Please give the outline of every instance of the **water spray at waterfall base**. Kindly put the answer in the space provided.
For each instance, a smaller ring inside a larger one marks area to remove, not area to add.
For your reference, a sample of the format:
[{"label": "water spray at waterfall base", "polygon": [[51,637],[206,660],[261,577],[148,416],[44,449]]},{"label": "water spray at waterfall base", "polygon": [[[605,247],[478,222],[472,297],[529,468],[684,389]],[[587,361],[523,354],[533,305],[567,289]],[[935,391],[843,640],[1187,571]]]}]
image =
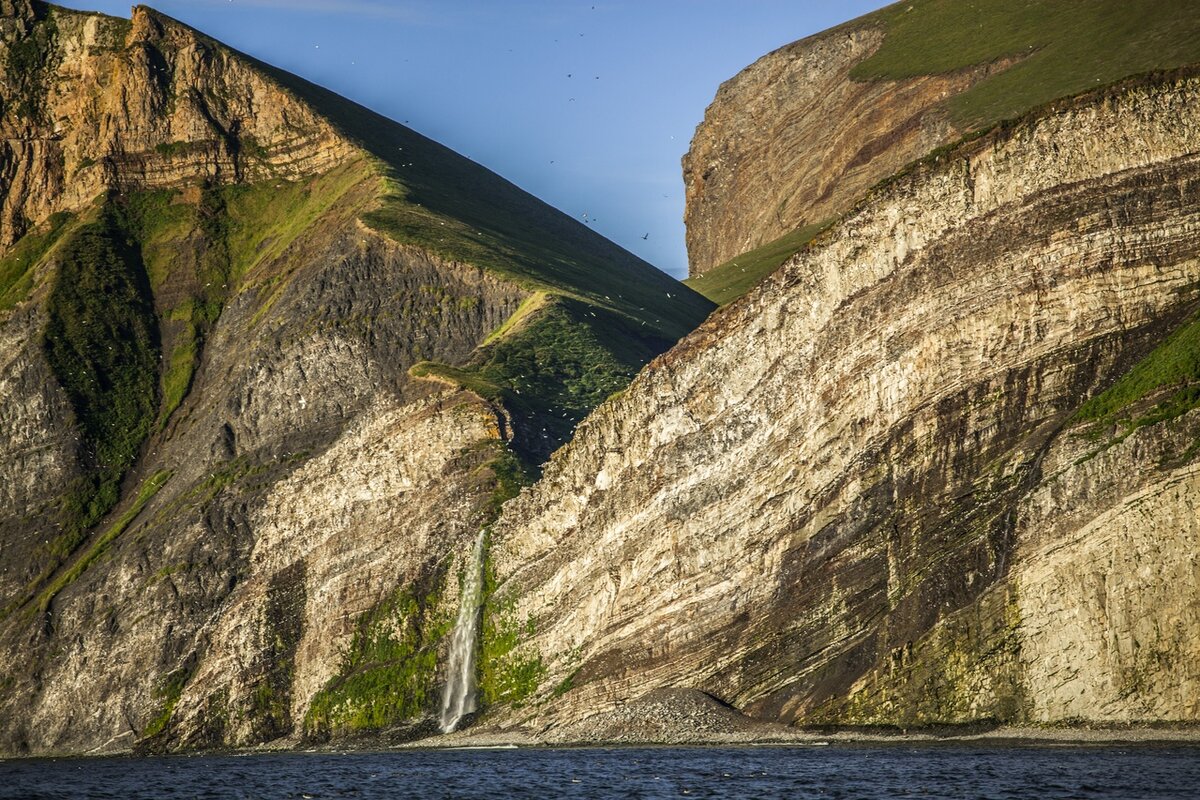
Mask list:
[{"label": "water spray at waterfall base", "polygon": [[450,649],[447,681],[445,685],[440,720],[442,733],[452,733],[463,717],[476,711],[476,657],[480,618],[484,540],[484,534],[482,530],[476,539],[470,560],[464,573],[459,612],[453,632]]}]

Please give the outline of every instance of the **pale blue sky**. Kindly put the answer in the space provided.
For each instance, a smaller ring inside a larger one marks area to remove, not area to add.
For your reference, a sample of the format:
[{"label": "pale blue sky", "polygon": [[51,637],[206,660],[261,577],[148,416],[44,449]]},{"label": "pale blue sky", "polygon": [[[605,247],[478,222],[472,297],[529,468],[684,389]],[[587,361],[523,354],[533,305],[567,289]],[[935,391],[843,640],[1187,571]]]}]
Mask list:
[{"label": "pale blue sky", "polygon": [[[681,158],[718,85],[770,50],[885,5],[879,0],[496,0],[160,0],[148,4],[256,57],[316,82],[407,125],[478,161],[565,212],[589,223],[599,232],[676,277],[686,276]],[[129,0],[60,0],[62,5],[128,17]]]}]

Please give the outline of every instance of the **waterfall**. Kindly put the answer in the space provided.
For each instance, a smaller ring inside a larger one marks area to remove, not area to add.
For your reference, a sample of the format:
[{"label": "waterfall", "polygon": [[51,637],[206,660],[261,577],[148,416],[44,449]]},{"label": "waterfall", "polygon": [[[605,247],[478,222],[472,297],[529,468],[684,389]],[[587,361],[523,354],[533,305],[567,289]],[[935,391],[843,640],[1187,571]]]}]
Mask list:
[{"label": "waterfall", "polygon": [[453,632],[449,656],[448,675],[444,690],[440,722],[443,734],[453,732],[462,718],[476,710],[476,648],[479,630],[483,564],[484,534],[482,530],[476,540],[472,554],[464,575],[459,612]]}]

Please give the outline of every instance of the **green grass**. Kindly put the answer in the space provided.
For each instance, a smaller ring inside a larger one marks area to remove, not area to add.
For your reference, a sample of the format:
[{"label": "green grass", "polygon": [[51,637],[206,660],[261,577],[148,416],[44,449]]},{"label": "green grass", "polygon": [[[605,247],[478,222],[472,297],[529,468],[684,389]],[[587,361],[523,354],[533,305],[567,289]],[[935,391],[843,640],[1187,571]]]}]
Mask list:
[{"label": "green grass", "polygon": [[47,359],[72,406],[83,439],[86,476],[67,492],[62,508],[63,539],[59,548],[69,553],[87,530],[117,503],[122,478],[133,463],[151,427],[158,407],[158,332],[148,282],[135,246],[121,228],[115,215],[105,209],[99,221],[80,226],[61,244],[58,273],[48,299],[44,346]]},{"label": "green grass", "polygon": [[160,471],[144,481],[129,508],[102,534],[98,537],[91,547],[39,594],[36,605],[38,611],[44,613],[57,595],[73,583],[101,556],[106,552],[116,538],[122,534],[171,476],[170,471]]},{"label": "green grass", "polygon": [[[1124,436],[1141,427],[1176,418],[1200,406],[1200,316],[1196,316],[1180,327],[1107,390],[1089,399],[1075,414],[1075,421],[1103,424],[1121,423],[1125,429]],[[1162,393],[1162,399],[1151,408],[1133,417],[1129,410],[1148,397]]]},{"label": "green grass", "polygon": [[157,291],[166,285],[179,270],[182,262],[187,263],[190,259],[180,258],[191,249],[187,245],[197,226],[197,214],[193,205],[179,201],[179,193],[168,190],[150,190],[130,193],[111,202],[109,207],[118,217],[121,225],[137,243],[152,290]]},{"label": "green grass", "polygon": [[532,475],[526,466],[514,452],[502,443],[488,442],[488,445],[497,448],[496,456],[484,466],[491,472],[493,487],[484,510],[486,524],[491,525],[498,517],[505,502],[517,496],[524,487],[532,483]]},{"label": "green grass", "polygon": [[467,365],[459,367],[423,361],[409,371],[413,376],[435,378],[466,388],[491,401],[502,401],[512,415],[516,434],[512,445],[528,466],[539,464],[570,437],[575,426],[600,403],[626,386],[642,365],[671,344],[625,318],[614,313],[571,299],[559,297],[548,300],[500,337],[481,347]]},{"label": "green grass", "polygon": [[162,345],[169,354],[163,367],[159,388],[161,399],[154,430],[162,430],[191,387],[191,381],[197,367],[205,333],[218,316],[226,294],[227,256],[223,241],[213,241],[211,230],[205,228],[205,211],[211,219],[213,213],[203,201],[212,194],[211,190],[203,193],[200,204],[182,202],[179,192],[164,190],[134,192],[114,200],[111,207],[136,243],[152,292],[179,291],[179,287],[188,287],[186,298],[174,308],[166,311],[164,322],[182,323],[177,325],[164,324]]},{"label": "green grass", "polygon": [[162,733],[170,722],[177,704],[187,683],[191,677],[191,671],[187,669],[178,669],[168,674],[156,692],[161,704],[158,714],[151,720],[143,731],[141,738],[146,739],[154,737]]},{"label": "green grass", "polygon": [[156,429],[163,430],[174,411],[179,407],[190,388],[199,360],[199,337],[195,323],[189,320],[184,327],[166,362],[161,384],[162,399]]},{"label": "green grass", "polygon": [[0,260],[0,311],[8,310],[27,298],[32,287],[37,265],[50,253],[56,243],[67,229],[72,217],[69,213],[61,212],[52,215],[40,229],[28,233],[19,240],[9,253]]},{"label": "green grass", "polygon": [[220,191],[225,213],[225,234],[229,251],[231,281],[253,287],[273,276],[264,269],[280,261],[288,249],[363,181],[372,179],[367,165],[360,161],[347,164],[321,176],[301,181],[272,180],[251,184],[239,184],[222,187]]},{"label": "green grass", "polygon": [[281,180],[198,189],[198,202],[178,191],[160,190],[133,192],[113,200],[109,205],[120,226],[135,242],[153,291],[185,295],[163,313],[168,324],[164,325],[164,349],[168,353],[160,384],[162,402],[157,415],[156,430],[164,429],[189,392],[202,356],[205,342],[229,298],[242,287],[260,288],[273,278],[276,292],[282,289],[289,265],[282,255],[351,189],[371,176],[360,162],[308,181],[292,182]]},{"label": "green grass", "polygon": [[420,246],[451,260],[474,264],[535,291],[571,297],[605,308],[653,328],[664,338],[675,341],[700,323],[713,308],[704,298],[683,288],[677,281],[474,162],[390,120],[297,77],[255,62],[293,93],[310,104],[377,159],[376,167],[386,179],[383,206],[363,218],[366,223],[399,241]]},{"label": "green grass", "polygon": [[1015,118],[1047,102],[1144,72],[1169,69],[1200,61],[1200,14],[1191,0],[921,0],[898,3],[864,19],[882,23],[887,34],[881,49],[854,68],[850,76],[857,80],[896,79],[949,72],[1006,58],[1021,59],[1013,66],[990,77],[947,103],[953,120],[964,130],[980,128],[1001,120]]},{"label": "green grass", "polygon": [[696,277],[683,281],[687,285],[720,306],[726,305],[749,291],[796,253],[800,251],[820,233],[833,223],[823,222],[798,229],[756,249],[743,254]]}]

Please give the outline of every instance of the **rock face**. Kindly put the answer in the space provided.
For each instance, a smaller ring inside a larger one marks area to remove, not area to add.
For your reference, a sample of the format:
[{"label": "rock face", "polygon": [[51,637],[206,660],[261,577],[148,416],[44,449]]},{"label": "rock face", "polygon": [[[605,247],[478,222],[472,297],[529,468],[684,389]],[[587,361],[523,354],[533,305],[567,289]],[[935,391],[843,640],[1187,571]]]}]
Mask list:
[{"label": "rock face", "polygon": [[[506,505],[491,540],[495,606],[524,633],[510,650],[538,668],[537,691],[500,719],[545,728],[578,723],[661,687],[701,690],[752,716],[789,723],[882,724],[1181,721],[1200,720],[1200,579],[1195,342],[1200,263],[1200,80],[1191,72],[1126,83],[1073,100],[924,162],[882,187],[754,291],[721,311],[640,374],[624,394],[598,408],[548,466],[541,481]],[[850,31],[802,45],[845,60],[870,45],[870,34]]]},{"label": "rock face", "polygon": [[[704,317],[711,306],[669,278],[476,165],[407,129],[263,65],[143,6],[127,21],[13,0],[0,9],[0,640],[0,754],[37,754],[189,749],[322,739],[387,728],[404,737],[429,726],[438,702],[442,642],[457,605],[458,563],[500,504],[536,465],[521,462],[552,447],[587,410]],[[572,358],[544,359],[520,371],[534,387],[518,399],[504,369],[549,332],[573,343]],[[642,288],[676,296],[649,319],[636,316]],[[409,375],[417,363],[442,370],[430,381]],[[569,403],[538,391],[547,384],[571,395]]]},{"label": "rock face", "polygon": [[8,76],[1,123],[0,172],[9,188],[0,211],[0,247],[8,247],[33,225],[57,211],[80,211],[109,187],[173,188],[202,181],[246,181],[317,174],[351,158],[356,150],[326,120],[254,69],[249,62],[211,40],[144,7],[135,6],[132,21],[55,9],[33,2],[23,14],[6,15],[6,25],[27,32],[7,39],[4,56]]},{"label": "rock face", "polygon": [[[485,718],[497,726],[526,725],[545,741],[656,738],[689,726],[727,742],[796,724],[1112,723],[1200,721],[1200,151],[1200,78],[1194,69],[1142,77],[1074,98],[923,160],[860,198],[866,188],[953,133],[936,108],[982,72],[869,84],[845,80],[880,38],[869,26],[853,25],[774,54],[721,90],[689,160],[689,222],[698,269],[806,221],[846,215],[764,283],[671,347],[712,308],[691,292],[478,166],[410,131],[139,6],[130,23],[19,0],[0,0],[0,754],[37,754],[282,747],[382,731],[393,740],[434,732],[443,658],[466,555],[481,529],[488,531],[478,676]],[[812,98],[808,111],[783,125],[785,91]],[[829,76],[826,86],[798,83],[797,60]]]},{"label": "rock face", "polygon": [[803,227],[835,219],[850,208],[873,185],[936,147],[961,135],[944,112],[946,99],[975,85],[1002,64],[990,65],[945,75],[858,82],[850,79],[851,70],[875,52],[883,40],[883,31],[868,22],[853,22],[773,51],[722,85],[706,112],[683,163],[690,276],[695,277],[739,255]]},{"label": "rock face", "polygon": [[[693,279],[722,265],[763,275],[753,263],[777,251],[774,267],[816,231],[845,214],[873,186],[929,152],[1006,120],[1019,119],[1042,105],[1152,70],[1172,70],[1200,61],[1200,30],[1190,9],[1165,0],[1140,0],[1133,4],[1104,0],[1081,0],[1069,8],[1049,0],[1029,0],[1018,5],[995,0],[950,6],[937,0],[907,0],[767,54],[724,84],[708,109],[683,163],[687,198],[687,240]],[[724,269],[700,285],[712,288],[728,278]]]}]

